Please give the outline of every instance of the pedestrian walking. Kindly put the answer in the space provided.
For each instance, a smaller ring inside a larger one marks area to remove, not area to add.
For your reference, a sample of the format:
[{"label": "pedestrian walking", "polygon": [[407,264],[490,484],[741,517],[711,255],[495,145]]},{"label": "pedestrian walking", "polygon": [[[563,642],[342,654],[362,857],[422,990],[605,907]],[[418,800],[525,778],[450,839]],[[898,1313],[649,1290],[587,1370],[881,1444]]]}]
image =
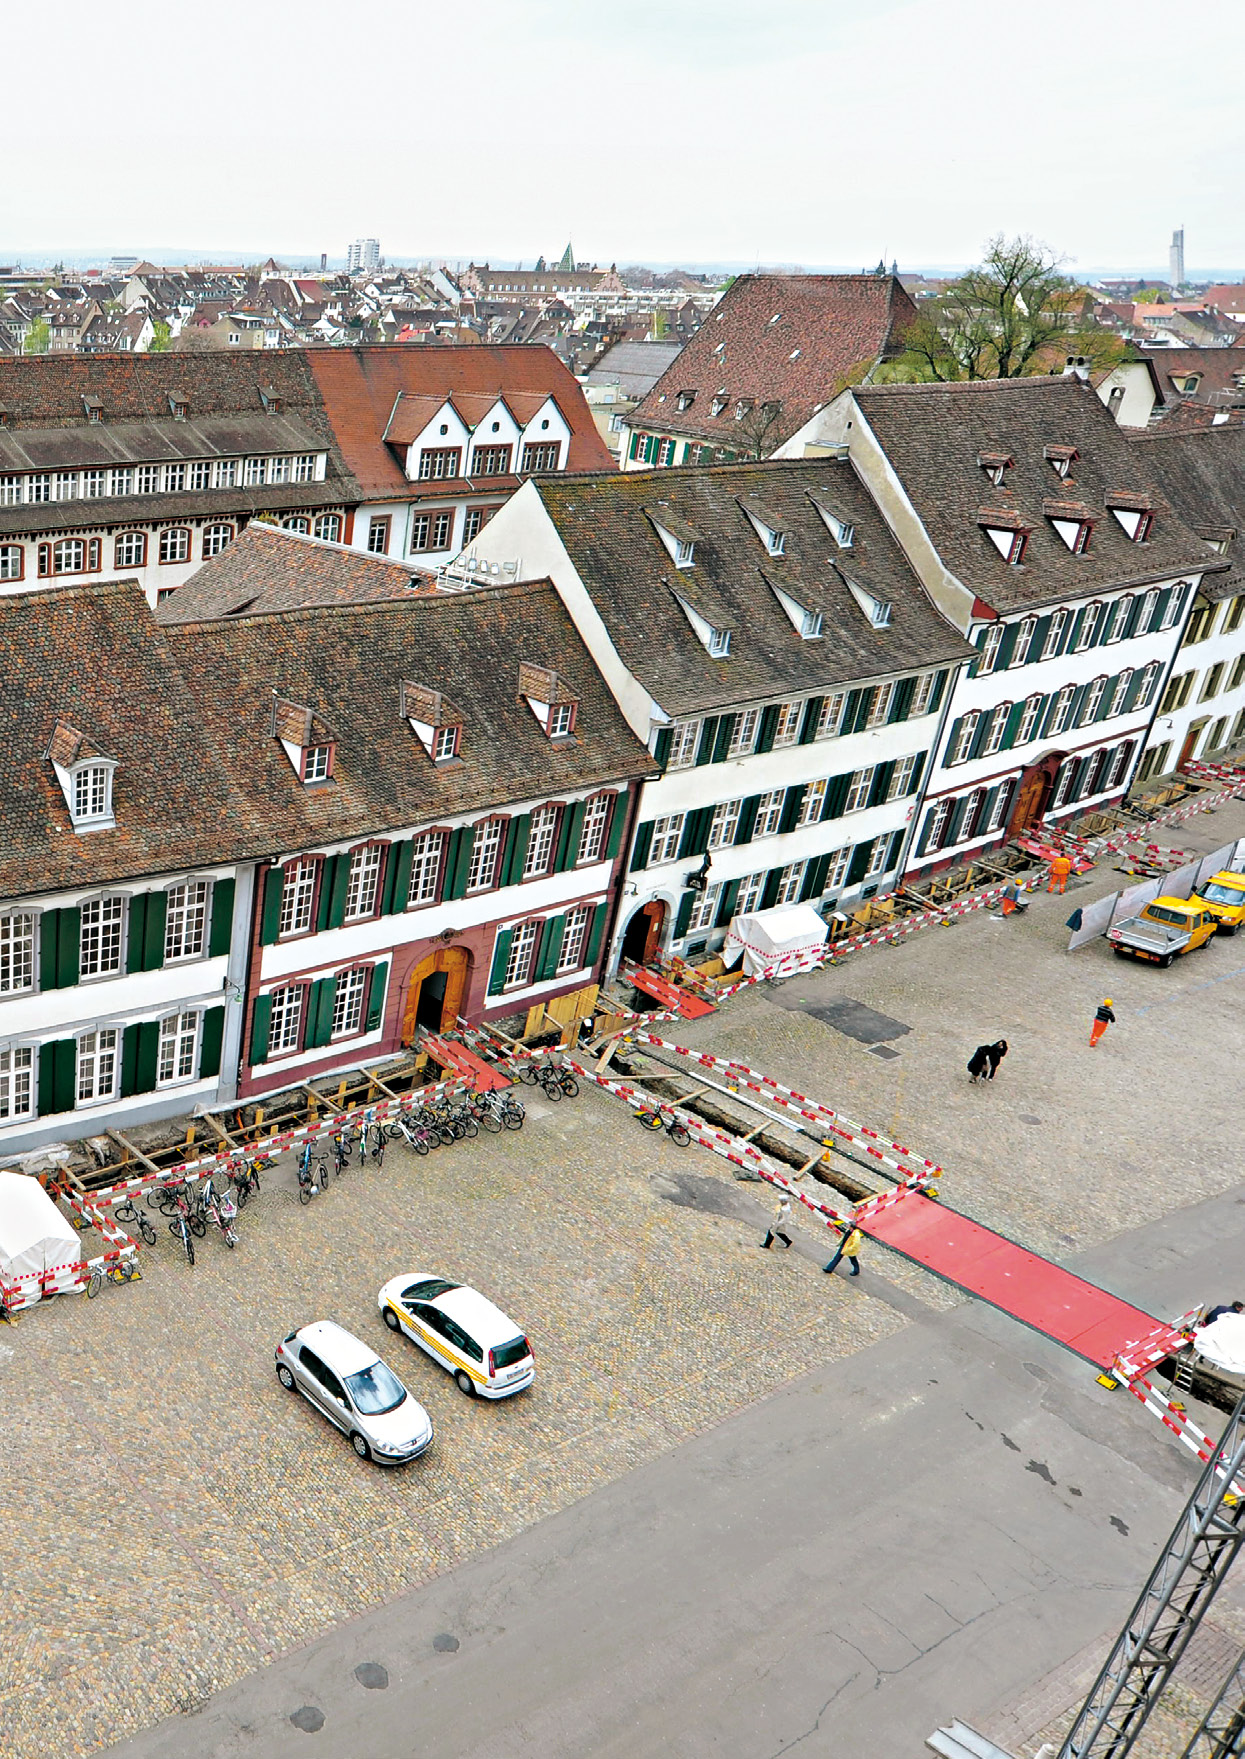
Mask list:
[{"label": "pedestrian walking", "polygon": [[769,1249],[775,1239],[781,1240],[785,1248],[789,1249],[792,1243],[790,1235],[793,1226],[792,1219],[792,1206],[789,1199],[783,1197],[778,1203],[774,1218],[761,1245],[761,1249]]},{"label": "pedestrian walking", "polygon": [[830,1260],[823,1268],[824,1274],[832,1274],[842,1258],[846,1257],[851,1267],[849,1275],[856,1276],[860,1274],[859,1254],[863,1237],[856,1227],[845,1227],[841,1229],[843,1237]]},{"label": "pedestrian walking", "polygon": [[1072,870],[1072,861],[1067,855],[1057,854],[1052,859],[1050,863],[1050,877],[1047,890],[1051,892],[1065,893],[1067,882]]},{"label": "pedestrian walking", "polygon": [[987,1079],[993,1080],[997,1071],[999,1064],[1006,1055],[1009,1047],[1006,1040],[1000,1040],[985,1048],[989,1064]]},{"label": "pedestrian walking", "polygon": [[1115,1022],[1116,1018],[1113,1011],[1113,1003],[1111,998],[1105,998],[1101,1005],[1097,1009],[1091,1029],[1090,1046],[1095,1047],[1101,1039],[1108,1025]]},{"label": "pedestrian walking", "polygon": [[989,1065],[989,1057],[992,1047],[987,1045],[980,1045],[974,1052],[967,1065],[967,1069],[974,1084],[987,1078],[987,1073]]}]

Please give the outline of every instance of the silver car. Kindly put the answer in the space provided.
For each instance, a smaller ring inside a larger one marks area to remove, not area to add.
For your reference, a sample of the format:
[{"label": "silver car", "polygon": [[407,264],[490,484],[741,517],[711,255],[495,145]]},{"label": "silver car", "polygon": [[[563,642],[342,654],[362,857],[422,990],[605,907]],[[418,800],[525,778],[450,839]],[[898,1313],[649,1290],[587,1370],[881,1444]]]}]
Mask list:
[{"label": "silver car", "polygon": [[299,1391],[349,1437],[358,1457],[385,1463],[405,1462],[422,1454],[433,1441],[433,1424],[426,1410],[415,1400],[373,1349],[332,1321],[312,1323],[288,1334],[276,1348],[276,1371],[283,1387]]}]

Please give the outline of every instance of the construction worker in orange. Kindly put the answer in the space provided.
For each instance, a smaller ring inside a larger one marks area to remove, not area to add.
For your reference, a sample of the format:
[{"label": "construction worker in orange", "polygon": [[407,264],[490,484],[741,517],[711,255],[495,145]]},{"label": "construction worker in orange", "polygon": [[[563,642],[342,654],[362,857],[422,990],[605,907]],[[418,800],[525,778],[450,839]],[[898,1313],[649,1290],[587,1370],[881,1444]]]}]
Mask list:
[{"label": "construction worker in orange", "polygon": [[1091,1048],[1097,1046],[1110,1023],[1114,1023],[1116,1018],[1114,1014],[1112,998],[1105,998],[1096,1011],[1095,1017],[1091,1028],[1090,1043]]},{"label": "construction worker in orange", "polygon": [[1050,862],[1050,877],[1047,890],[1051,892],[1065,893],[1067,882],[1072,870],[1072,861],[1066,854],[1056,854]]}]

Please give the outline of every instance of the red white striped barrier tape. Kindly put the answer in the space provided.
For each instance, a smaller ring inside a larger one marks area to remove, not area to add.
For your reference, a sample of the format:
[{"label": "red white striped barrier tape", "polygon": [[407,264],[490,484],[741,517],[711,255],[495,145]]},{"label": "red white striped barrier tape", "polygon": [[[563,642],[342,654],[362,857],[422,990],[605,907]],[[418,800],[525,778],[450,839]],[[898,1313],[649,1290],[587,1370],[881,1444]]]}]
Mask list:
[{"label": "red white striped barrier tape", "polygon": [[[1183,1410],[1179,1409],[1166,1393],[1143,1376],[1134,1381],[1126,1382],[1128,1389],[1167,1428],[1204,1463],[1218,1453],[1219,1445],[1196,1425]],[[1245,1482],[1237,1478],[1231,1487],[1238,1496],[1245,1497]]]}]

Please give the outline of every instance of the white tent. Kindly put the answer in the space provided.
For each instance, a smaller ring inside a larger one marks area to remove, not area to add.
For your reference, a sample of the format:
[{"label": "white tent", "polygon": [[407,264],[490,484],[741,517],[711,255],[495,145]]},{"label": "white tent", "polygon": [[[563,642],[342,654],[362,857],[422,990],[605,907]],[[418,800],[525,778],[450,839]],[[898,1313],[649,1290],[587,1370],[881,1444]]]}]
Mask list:
[{"label": "white tent", "polygon": [[[10,1285],[35,1273],[62,1270],[82,1260],[80,1236],[34,1177],[0,1170],[0,1283]],[[15,1304],[26,1305],[38,1297],[38,1283],[26,1282],[19,1284],[21,1292]]]},{"label": "white tent", "polygon": [[1198,1352],[1215,1365],[1231,1373],[1245,1373],[1245,1314],[1229,1312],[1196,1332],[1194,1341]]},{"label": "white tent", "polygon": [[780,977],[810,966],[822,947],[828,935],[827,925],[810,903],[796,903],[734,917],[721,953],[724,961],[729,968],[742,950],[745,971],[750,977],[767,970]]}]

